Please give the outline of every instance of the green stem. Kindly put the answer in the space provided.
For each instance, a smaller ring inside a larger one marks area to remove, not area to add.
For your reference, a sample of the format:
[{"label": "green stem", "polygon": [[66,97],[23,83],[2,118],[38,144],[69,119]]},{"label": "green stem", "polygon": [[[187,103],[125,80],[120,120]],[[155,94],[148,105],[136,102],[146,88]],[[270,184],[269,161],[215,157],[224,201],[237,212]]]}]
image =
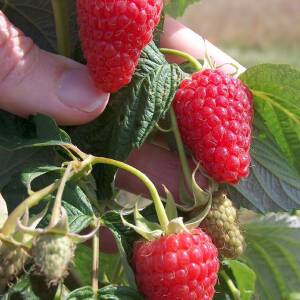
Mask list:
[{"label": "green stem", "polygon": [[182,58],[186,60],[192,64],[196,70],[197,71],[198,71],[202,70],[202,66],[200,62],[195,58],[187,53],[177,50],[165,48],[160,48],[160,50],[163,54],[167,54],[177,56]]},{"label": "green stem", "polygon": [[58,53],[67,57],[71,57],[70,29],[69,23],[70,15],[69,16],[70,9],[69,4],[69,0],[52,0],[52,5],[54,14],[56,29],[57,43]]},{"label": "green stem", "polygon": [[179,156],[184,176],[186,182],[190,191],[192,191],[193,190],[192,185],[192,174],[189,165],[186,155],[181,136],[179,130],[175,113],[173,108],[171,106],[170,111],[171,124],[172,126],[173,132],[176,142]]},{"label": "green stem", "polygon": [[[68,174],[65,179],[66,181],[76,176],[86,176],[85,170],[96,164],[105,164],[113,166],[124,170],[136,176],[145,184],[149,191],[155,206],[159,221],[164,231],[167,232],[167,228],[169,221],[167,216],[163,205],[157,190],[151,180],[143,173],[137,169],[125,163],[111,159],[106,158],[102,157],[95,157],[91,155],[88,156],[83,153],[86,157],[84,161],[75,163],[79,165],[74,165],[74,170]],[[48,195],[52,193],[59,188],[61,181],[58,181],[48,186],[41,190],[31,195],[26,199],[12,212],[2,228],[1,233],[5,235],[9,235],[13,233],[16,227],[18,219],[23,215],[26,210],[38,204],[44,198]]]},{"label": "green stem", "polygon": [[96,233],[93,237],[93,254],[92,273],[92,287],[94,295],[94,299],[98,299],[99,281],[99,264],[100,258],[99,260],[100,250],[100,240],[99,236],[100,234],[98,229]]},{"label": "green stem", "polygon": [[240,293],[240,292],[235,285],[231,278],[227,275],[225,271],[223,270],[224,271],[220,271],[220,275],[222,276],[224,280],[231,292],[234,299],[235,300],[241,300]]},{"label": "green stem", "polygon": [[65,187],[66,184],[70,176],[71,170],[72,172],[73,163],[71,162],[67,167],[65,172],[61,180],[60,181],[59,187],[57,192],[55,202],[52,211],[51,219],[49,225],[49,227],[53,227],[58,221],[60,217],[61,212],[61,208],[62,198]]},{"label": "green stem", "polygon": [[111,159],[100,157],[93,157],[91,160],[92,165],[97,164],[106,164],[111,165],[124,170],[132,174],[137,177],[145,184],[149,191],[153,201],[157,214],[160,223],[164,232],[167,232],[167,227],[169,223],[168,217],[167,216],[163,205],[157,190],[156,188],[150,179],[143,173],[137,169],[125,163]]}]

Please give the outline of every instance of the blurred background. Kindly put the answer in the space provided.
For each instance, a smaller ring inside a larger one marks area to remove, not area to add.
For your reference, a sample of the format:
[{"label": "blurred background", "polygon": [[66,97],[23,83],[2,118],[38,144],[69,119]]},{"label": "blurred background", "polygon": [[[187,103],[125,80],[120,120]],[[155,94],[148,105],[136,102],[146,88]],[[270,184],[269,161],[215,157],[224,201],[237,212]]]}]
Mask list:
[{"label": "blurred background", "polygon": [[186,25],[232,56],[245,66],[249,67],[256,64],[265,62],[278,63],[287,63],[300,68],[300,0],[224,0],[202,0],[202,2],[189,6],[185,14],[180,20]]}]

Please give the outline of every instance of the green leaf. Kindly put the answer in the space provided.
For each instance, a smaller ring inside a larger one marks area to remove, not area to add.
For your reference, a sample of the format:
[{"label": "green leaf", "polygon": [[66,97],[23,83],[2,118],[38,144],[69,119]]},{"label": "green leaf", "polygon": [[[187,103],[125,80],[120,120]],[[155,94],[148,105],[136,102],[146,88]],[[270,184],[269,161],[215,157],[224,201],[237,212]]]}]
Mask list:
[{"label": "green leaf", "polygon": [[[111,211],[103,215],[101,219],[107,228],[109,228],[113,235],[115,239],[119,252],[124,269],[124,270],[129,286],[136,289],[135,277],[132,269],[130,265],[128,260],[131,255],[132,247],[132,242],[137,239],[135,232],[126,226],[126,228],[123,224],[119,213],[115,211]],[[131,223],[133,222],[132,218],[131,220],[127,220]]]},{"label": "green leaf", "polygon": [[87,286],[85,287],[84,287],[77,289],[73,291],[67,296],[65,300],[93,300],[95,299],[94,294],[92,288],[93,287]]},{"label": "green leaf", "polygon": [[31,288],[29,277],[28,275],[23,275],[17,282],[15,285],[9,288],[7,293],[3,295],[0,295],[0,298],[4,300],[9,299],[9,300],[18,299],[35,300],[39,300],[39,299],[34,293]]},{"label": "green leaf", "polygon": [[[134,290],[128,287],[118,286],[114,285],[110,285],[100,289],[98,292],[98,300],[143,300],[143,298]],[[67,300],[93,300],[95,299],[92,288],[89,286],[85,286],[87,287],[83,287],[71,292],[66,299]]]},{"label": "green leaf", "polygon": [[300,71],[288,65],[283,65],[263,64],[251,68],[241,75],[240,79],[247,84],[254,94],[254,98],[255,112],[263,119],[265,124],[274,137],[277,143],[285,155],[291,165],[295,167],[300,175],[300,159],[299,161],[300,146]]},{"label": "green leaf", "polygon": [[300,292],[300,218],[295,216],[291,216],[285,213],[279,214],[270,213],[270,214],[255,220],[250,223],[243,225],[242,229],[247,243],[247,247],[243,259],[257,275],[257,284],[256,289],[258,298],[266,300],[280,300],[288,298],[288,295],[293,292]]},{"label": "green leaf", "polygon": [[227,260],[225,263],[230,269],[235,279],[236,285],[239,290],[241,294],[240,293],[241,300],[250,300],[254,294],[255,290],[256,276],[255,272],[251,269],[245,264],[239,261],[235,260]]},{"label": "green leaf", "polygon": [[37,115],[27,120],[18,117],[2,111],[0,111],[0,149],[2,148],[6,150],[17,150],[29,147],[51,146],[55,146],[60,145],[71,142],[69,137],[63,130],[59,129],[57,125],[54,120],[46,116],[42,115]]},{"label": "green leaf", "polygon": [[[27,190],[26,183],[28,183],[27,179],[36,175],[28,173],[30,169],[34,173],[35,168],[41,166],[49,166],[57,157],[55,151],[51,148],[46,148],[25,148],[21,150],[13,151],[8,151],[0,149],[0,158],[1,162],[0,175],[0,190],[7,201],[7,204],[10,212],[14,208],[27,197]],[[43,187],[49,183],[48,176],[42,176],[38,179],[36,178],[33,183],[34,189],[38,188],[41,183]],[[23,170],[25,174],[22,179]]]},{"label": "green leaf", "polygon": [[[99,279],[102,285],[111,284],[127,284],[127,282],[122,269],[122,265],[120,265],[120,258],[119,254],[108,254],[100,252],[100,266]],[[74,260],[75,270],[83,284],[86,285],[90,284],[92,273],[92,268],[91,270],[92,262],[92,249],[82,244],[79,244],[76,249],[75,259]]]},{"label": "green leaf", "polygon": [[166,5],[166,10],[168,14],[174,17],[178,17],[183,15],[187,7],[192,4],[201,1],[199,0],[170,0],[167,6]]},{"label": "green leaf", "polygon": [[[169,65],[154,43],[152,43],[145,48],[141,55],[140,60],[132,81],[129,86],[121,90],[116,94],[112,95],[110,102],[104,113],[94,122],[85,126],[81,126],[71,131],[72,141],[87,153],[104,156],[123,161],[127,159],[132,150],[141,146],[160,118],[164,116],[167,111],[174,96],[177,88],[185,75],[177,65]],[[117,169],[109,166],[101,166],[96,168],[95,175],[99,190],[100,198],[110,198],[112,195],[111,184]]]},{"label": "green leaf", "polygon": [[46,174],[50,172],[61,172],[63,169],[59,167],[55,166],[48,165],[46,166],[41,166],[25,168],[25,170],[23,167],[23,170],[21,174],[21,179],[22,183],[26,186],[30,186],[32,182],[33,181],[39,177]]},{"label": "green leaf", "polygon": [[99,290],[99,300],[143,300],[143,299],[139,293],[135,290],[131,288],[122,286],[110,285],[105,287],[104,287]]},{"label": "green leaf", "polygon": [[274,211],[288,211],[299,208],[300,204],[300,177],[295,170],[291,168],[281,151],[270,134],[261,121],[256,115],[254,137],[251,154],[252,160],[249,179],[240,182],[238,185],[228,187],[230,193],[230,197],[235,203],[245,207],[263,212]]}]

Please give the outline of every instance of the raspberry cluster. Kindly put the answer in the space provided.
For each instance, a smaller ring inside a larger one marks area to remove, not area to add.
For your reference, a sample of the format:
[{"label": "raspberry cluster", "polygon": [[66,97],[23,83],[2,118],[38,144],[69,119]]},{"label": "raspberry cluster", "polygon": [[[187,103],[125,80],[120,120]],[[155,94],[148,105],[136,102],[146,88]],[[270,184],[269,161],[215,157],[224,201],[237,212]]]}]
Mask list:
[{"label": "raspberry cluster", "polygon": [[182,138],[184,142],[192,151],[196,159],[201,162],[207,173],[217,181],[232,184],[238,183],[240,179],[248,176],[250,162],[251,128],[253,116],[252,101],[252,96],[249,90],[241,81],[230,76],[219,70],[214,70],[206,69],[206,70],[194,73],[191,78],[184,80],[181,84],[176,94],[173,104]]},{"label": "raspberry cluster", "polygon": [[93,79],[97,86],[106,92],[115,92],[130,82],[142,50],[153,39],[153,30],[158,25],[163,5],[163,0],[116,0],[112,1],[96,0],[77,0],[78,23],[80,28],[80,36],[84,53],[87,60],[88,68]]},{"label": "raspberry cluster", "polygon": [[218,252],[211,240],[209,236],[200,229],[195,229],[190,233],[184,233],[174,234],[160,238],[151,242],[143,241],[137,243],[134,248],[133,263],[135,271],[137,283],[141,291],[146,297],[147,300],[208,300],[213,298],[214,292],[214,287],[217,281],[217,274],[219,269]]}]

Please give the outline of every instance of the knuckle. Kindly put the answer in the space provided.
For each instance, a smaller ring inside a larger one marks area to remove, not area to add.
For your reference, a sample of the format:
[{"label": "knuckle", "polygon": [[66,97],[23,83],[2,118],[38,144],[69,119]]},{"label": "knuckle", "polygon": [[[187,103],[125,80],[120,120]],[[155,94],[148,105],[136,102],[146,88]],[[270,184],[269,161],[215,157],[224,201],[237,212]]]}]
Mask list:
[{"label": "knuckle", "polygon": [[30,59],[31,54],[35,48],[34,44],[31,39],[25,36],[11,24],[9,22],[0,10],[0,66],[1,64],[0,73],[0,88],[8,82],[12,81],[17,84],[24,79],[24,77],[30,68],[30,64],[32,64],[32,59]]}]

